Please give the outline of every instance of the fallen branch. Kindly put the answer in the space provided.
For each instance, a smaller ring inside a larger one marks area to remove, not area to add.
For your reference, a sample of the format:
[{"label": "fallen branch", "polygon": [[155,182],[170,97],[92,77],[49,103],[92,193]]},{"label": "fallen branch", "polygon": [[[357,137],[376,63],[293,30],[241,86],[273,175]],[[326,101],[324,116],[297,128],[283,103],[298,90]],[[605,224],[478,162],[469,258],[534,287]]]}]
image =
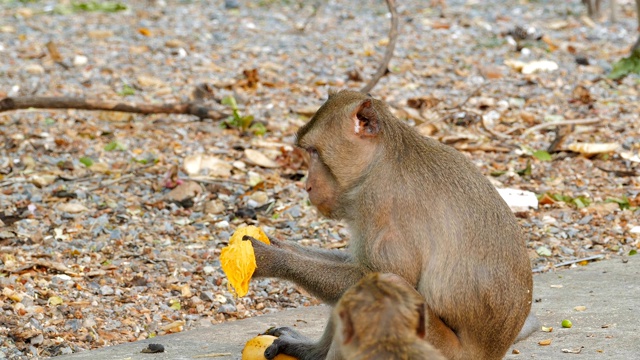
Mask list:
[{"label": "fallen branch", "polygon": [[115,111],[131,113],[148,114],[179,114],[192,115],[202,119],[210,119],[217,120],[225,117],[222,113],[207,107],[199,103],[149,104],[134,103],[69,97],[35,97],[28,96],[24,97],[8,97],[0,100],[0,112],[31,108],[42,109],[71,109],[92,110]]},{"label": "fallen branch", "polygon": [[361,90],[362,93],[367,93],[372,90],[381,78],[385,75],[388,70],[388,65],[393,55],[398,34],[398,17],[396,9],[395,0],[386,0],[387,5],[391,16],[391,24],[389,32],[389,42],[387,46],[385,54],[376,73],[373,77]]},{"label": "fallen branch", "polygon": [[593,124],[603,121],[600,119],[583,119],[579,120],[567,120],[552,122],[543,123],[532,127],[526,130],[522,133],[521,137],[523,137],[530,133],[537,131],[541,129],[557,126],[574,125],[580,125]]},{"label": "fallen branch", "polygon": [[465,100],[458,104],[454,106],[447,108],[443,109],[447,111],[456,110],[462,109],[461,108],[465,105],[466,105],[469,100],[473,97],[479,94],[482,89],[489,83],[485,81],[474,89],[465,99]]},{"label": "fallen branch", "polygon": [[111,179],[99,182],[97,185],[87,188],[87,192],[92,192],[109,186],[120,182],[134,178],[137,172],[151,167],[157,164],[155,162],[151,162],[141,166],[131,169],[120,174],[119,178]]}]

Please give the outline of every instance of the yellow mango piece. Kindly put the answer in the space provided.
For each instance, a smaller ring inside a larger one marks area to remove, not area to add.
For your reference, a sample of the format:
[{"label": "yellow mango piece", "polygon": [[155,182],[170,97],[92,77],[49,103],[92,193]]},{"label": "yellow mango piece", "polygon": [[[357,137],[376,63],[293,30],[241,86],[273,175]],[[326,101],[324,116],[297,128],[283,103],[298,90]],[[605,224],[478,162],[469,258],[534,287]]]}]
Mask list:
[{"label": "yellow mango piece", "polygon": [[[260,335],[248,340],[242,352],[242,360],[267,360],[264,356],[264,352],[268,346],[270,346],[276,338],[275,336],[267,335]],[[273,359],[276,360],[297,360],[293,357],[288,355],[280,354]]]},{"label": "yellow mango piece", "polygon": [[220,257],[221,266],[228,279],[229,290],[235,293],[239,298],[247,294],[250,280],[256,268],[256,263],[254,251],[251,242],[242,240],[243,236],[247,235],[265,243],[270,244],[269,240],[265,233],[259,228],[255,226],[244,226],[237,229],[231,237],[229,241],[229,245],[222,249]]}]

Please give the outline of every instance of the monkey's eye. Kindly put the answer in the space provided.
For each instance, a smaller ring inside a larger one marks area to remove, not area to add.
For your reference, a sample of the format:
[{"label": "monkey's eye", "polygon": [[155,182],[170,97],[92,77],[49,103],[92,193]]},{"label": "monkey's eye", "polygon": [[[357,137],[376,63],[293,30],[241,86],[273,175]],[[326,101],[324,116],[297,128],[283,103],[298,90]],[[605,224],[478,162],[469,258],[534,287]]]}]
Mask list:
[{"label": "monkey's eye", "polygon": [[318,152],[316,148],[312,147],[307,147],[306,150],[309,155],[313,157],[317,157],[318,156]]}]

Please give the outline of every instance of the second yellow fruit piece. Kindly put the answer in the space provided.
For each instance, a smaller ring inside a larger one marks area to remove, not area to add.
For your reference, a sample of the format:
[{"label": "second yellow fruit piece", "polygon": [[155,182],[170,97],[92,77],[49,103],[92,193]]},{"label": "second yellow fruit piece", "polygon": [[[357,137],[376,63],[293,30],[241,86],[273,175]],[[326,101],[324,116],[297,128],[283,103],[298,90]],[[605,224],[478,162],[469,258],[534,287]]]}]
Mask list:
[{"label": "second yellow fruit piece", "polygon": [[[260,335],[248,340],[242,352],[242,360],[267,360],[264,356],[264,352],[273,342],[277,337],[269,335]],[[288,355],[283,354],[279,354],[273,360],[297,360],[293,357]]]}]

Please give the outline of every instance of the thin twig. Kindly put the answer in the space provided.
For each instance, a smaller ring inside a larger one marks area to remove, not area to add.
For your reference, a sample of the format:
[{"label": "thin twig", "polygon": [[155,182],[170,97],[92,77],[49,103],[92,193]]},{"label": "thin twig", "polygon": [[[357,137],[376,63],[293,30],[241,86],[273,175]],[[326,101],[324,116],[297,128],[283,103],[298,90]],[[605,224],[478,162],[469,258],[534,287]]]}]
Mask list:
[{"label": "thin twig", "polygon": [[212,184],[227,183],[244,186],[249,186],[248,184],[237,181],[225,179],[200,178],[189,177],[184,180],[188,180],[201,183],[208,184]]},{"label": "thin twig", "polygon": [[127,171],[121,174],[121,176],[115,179],[105,180],[107,181],[102,182],[95,186],[89,188],[86,190],[92,192],[100,189],[120,182],[126,180],[133,178],[137,172],[151,167],[157,164],[155,162],[151,162]]},{"label": "thin twig", "polygon": [[593,124],[601,122],[603,120],[598,118],[599,119],[591,119],[571,120],[567,120],[552,122],[542,123],[532,127],[524,131],[520,136],[523,137],[530,133],[546,128],[557,126],[572,125],[580,125]]},{"label": "thin twig", "polygon": [[398,34],[398,17],[396,9],[395,0],[386,0],[387,5],[391,16],[391,24],[389,32],[389,42],[387,46],[385,54],[376,73],[373,77],[361,90],[362,93],[367,93],[371,91],[382,77],[385,75],[388,70],[388,65],[393,55]]},{"label": "thin twig", "polygon": [[94,192],[92,191],[98,190],[103,188],[120,182],[126,180],[130,179],[134,177],[134,174],[131,173],[120,176],[119,178],[107,180],[98,184],[98,185],[88,188],[87,191]]},{"label": "thin twig", "polygon": [[481,122],[485,130],[489,132],[492,136],[493,135],[498,138],[505,139],[510,139],[510,136],[504,134],[496,131],[489,127],[487,123],[486,124],[485,116],[481,116]]},{"label": "thin twig", "polygon": [[590,261],[602,259],[606,256],[602,254],[598,255],[595,255],[583,258],[566,261],[561,263],[557,264],[554,265],[555,268],[560,267],[566,266],[585,261]]}]

